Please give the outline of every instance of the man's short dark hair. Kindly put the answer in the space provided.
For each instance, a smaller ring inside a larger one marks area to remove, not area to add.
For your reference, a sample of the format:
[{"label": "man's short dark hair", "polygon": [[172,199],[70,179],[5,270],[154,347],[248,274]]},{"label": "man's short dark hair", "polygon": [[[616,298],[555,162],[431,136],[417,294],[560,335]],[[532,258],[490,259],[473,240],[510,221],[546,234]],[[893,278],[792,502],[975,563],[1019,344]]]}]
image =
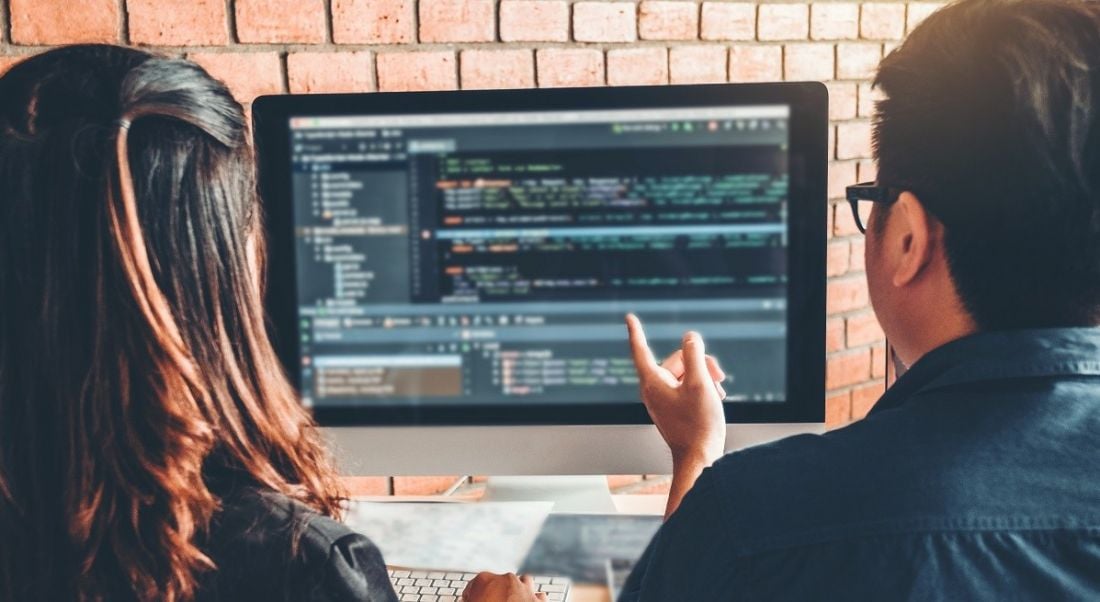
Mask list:
[{"label": "man's short dark hair", "polygon": [[878,105],[873,135],[881,183],[912,190],[929,212],[944,224],[946,252],[951,275],[966,308],[981,330],[1100,325],[1100,2],[1075,0],[961,0],[936,12],[917,28],[902,45],[883,60],[874,83],[885,95]]}]

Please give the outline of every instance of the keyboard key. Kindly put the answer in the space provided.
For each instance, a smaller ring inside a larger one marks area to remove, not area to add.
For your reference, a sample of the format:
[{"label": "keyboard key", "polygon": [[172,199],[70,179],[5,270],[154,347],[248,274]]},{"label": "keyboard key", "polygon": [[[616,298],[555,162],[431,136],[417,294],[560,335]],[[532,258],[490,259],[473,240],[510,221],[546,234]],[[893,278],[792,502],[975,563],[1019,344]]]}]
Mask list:
[{"label": "keyboard key", "polygon": [[444,578],[451,581],[458,580],[462,580],[462,573],[451,572],[453,573],[446,573]]},{"label": "keyboard key", "polygon": [[566,600],[563,593],[549,593],[547,596],[548,601],[553,602],[557,602]]},{"label": "keyboard key", "polygon": [[552,581],[550,577],[543,577],[539,576],[541,577],[534,577],[534,583],[539,584],[547,583],[551,583]]},{"label": "keyboard key", "polygon": [[460,593],[467,586],[468,582],[460,580],[458,581],[450,581],[450,587],[456,588]]},{"label": "keyboard key", "polygon": [[539,584],[538,591],[550,593],[565,592],[566,590],[566,585],[543,584]]},{"label": "keyboard key", "polygon": [[472,580],[476,577],[476,573],[465,573],[462,575],[462,579],[467,582]]},{"label": "keyboard key", "polygon": [[571,582],[568,578],[556,577],[550,580],[550,583],[554,584],[563,585],[567,585]]},{"label": "keyboard key", "polygon": [[436,595],[427,595],[425,596],[421,596],[421,601],[419,602],[438,602],[438,596]]},{"label": "keyboard key", "polygon": [[397,571],[392,571],[391,576],[398,578],[406,578],[410,576],[410,571],[402,570]]},{"label": "keyboard key", "polygon": [[432,584],[433,587],[449,587],[449,581],[444,579],[435,579]]},{"label": "keyboard key", "polygon": [[401,599],[401,602],[418,602],[420,598],[418,594],[404,594]]},{"label": "keyboard key", "polygon": [[452,596],[458,593],[455,588],[452,587],[440,588],[438,592],[441,596]]},{"label": "keyboard key", "polygon": [[404,586],[399,593],[406,594],[416,594],[420,593],[420,588],[415,586]]},{"label": "keyboard key", "polygon": [[412,571],[409,576],[415,579],[428,577],[426,576],[429,574],[425,571]]},{"label": "keyboard key", "polygon": [[428,578],[435,580],[442,579],[444,578],[445,574],[446,573],[440,572],[432,572],[428,574]]},{"label": "keyboard key", "polygon": [[398,580],[397,585],[404,586],[409,585],[413,585],[415,584],[415,580],[410,578],[403,578]]},{"label": "keyboard key", "polygon": [[415,581],[415,585],[420,586],[429,586],[433,585],[431,580],[426,578],[421,578],[423,579],[418,579]]},{"label": "keyboard key", "polygon": [[458,602],[458,599],[454,596],[444,595],[446,596],[440,596],[439,601],[440,602]]},{"label": "keyboard key", "polygon": [[438,588],[434,587],[423,587],[420,591],[421,595],[427,594],[434,595],[438,593]]}]

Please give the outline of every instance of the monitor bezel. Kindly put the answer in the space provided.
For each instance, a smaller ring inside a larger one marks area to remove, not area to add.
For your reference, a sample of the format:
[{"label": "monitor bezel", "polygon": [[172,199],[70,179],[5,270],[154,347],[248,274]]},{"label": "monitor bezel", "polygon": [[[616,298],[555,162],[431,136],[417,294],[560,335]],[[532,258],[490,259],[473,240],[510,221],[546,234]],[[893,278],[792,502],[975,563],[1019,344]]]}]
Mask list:
[{"label": "monitor bezel", "polygon": [[[790,107],[790,180],[787,330],[787,400],[778,402],[725,402],[726,423],[820,423],[824,421],[825,339],[825,277],[828,96],[825,86],[814,81],[756,84],[718,84],[677,86],[539,89],[261,96],[252,104],[253,128],[267,236],[267,273],[265,299],[272,341],[292,384],[300,388],[300,358],[290,161],[290,117],[300,116],[393,115],[517,111],[703,107],[782,104]],[[334,407],[316,406],[311,409],[322,426],[372,426],[569,425],[650,424],[650,417],[636,398],[597,404],[485,404]]]}]

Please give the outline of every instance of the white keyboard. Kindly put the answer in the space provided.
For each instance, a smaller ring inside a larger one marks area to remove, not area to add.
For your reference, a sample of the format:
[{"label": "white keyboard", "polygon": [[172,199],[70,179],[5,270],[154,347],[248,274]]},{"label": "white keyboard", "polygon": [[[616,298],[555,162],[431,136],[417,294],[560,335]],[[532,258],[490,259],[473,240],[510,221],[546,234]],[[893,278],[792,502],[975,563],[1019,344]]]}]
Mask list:
[{"label": "white keyboard", "polygon": [[[391,569],[388,574],[400,602],[459,602],[466,586],[477,574],[467,573],[420,570],[399,570]],[[572,583],[570,579],[559,577],[539,577],[534,577],[535,591],[546,593],[548,600],[555,602],[568,602]]]}]

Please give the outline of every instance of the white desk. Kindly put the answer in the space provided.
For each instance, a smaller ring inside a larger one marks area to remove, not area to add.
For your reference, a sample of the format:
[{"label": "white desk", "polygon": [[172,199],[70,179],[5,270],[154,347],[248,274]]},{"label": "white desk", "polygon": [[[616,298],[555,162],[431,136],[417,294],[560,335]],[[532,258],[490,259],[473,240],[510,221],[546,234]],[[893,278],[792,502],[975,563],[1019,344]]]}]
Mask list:
[{"label": "white desk", "polygon": [[[667,494],[621,494],[612,496],[615,505],[619,513],[629,515],[662,515],[667,501]],[[575,602],[611,602],[610,593],[608,587],[602,584],[574,584],[571,600]],[[359,496],[354,500],[376,502],[415,502],[476,503],[476,500],[457,498],[453,499],[439,496]]]}]

